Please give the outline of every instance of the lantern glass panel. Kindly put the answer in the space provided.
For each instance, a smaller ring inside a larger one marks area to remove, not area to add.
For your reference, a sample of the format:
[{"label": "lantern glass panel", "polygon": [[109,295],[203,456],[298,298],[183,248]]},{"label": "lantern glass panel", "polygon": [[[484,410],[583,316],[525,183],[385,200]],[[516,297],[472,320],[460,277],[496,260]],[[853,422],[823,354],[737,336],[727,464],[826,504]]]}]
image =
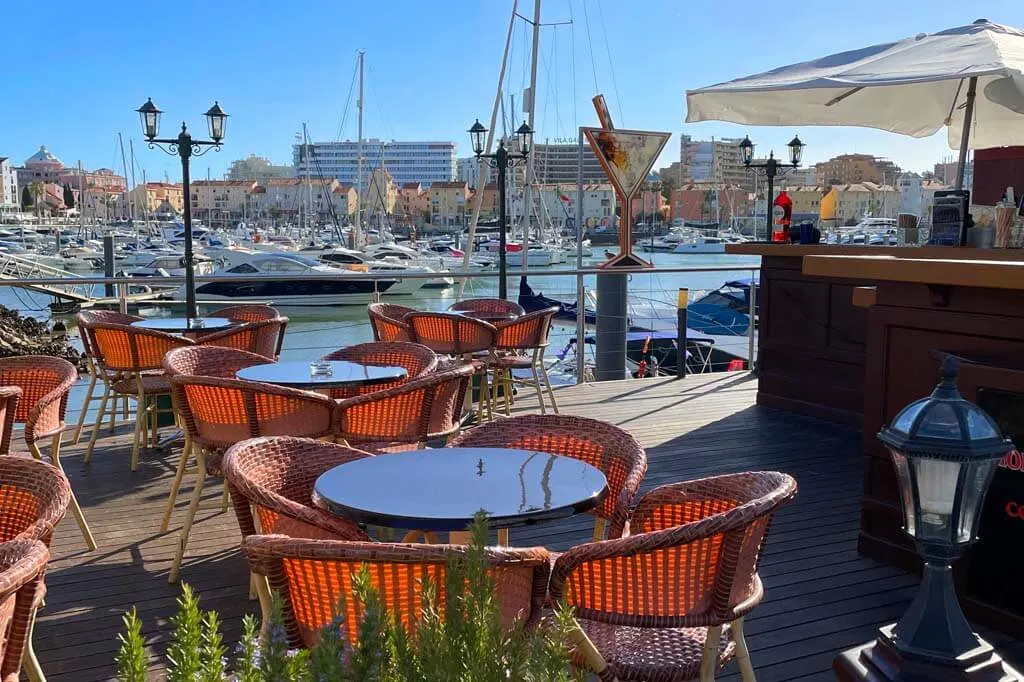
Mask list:
[{"label": "lantern glass panel", "polygon": [[999,438],[1001,435],[997,426],[987,415],[976,409],[967,410],[967,427],[971,438],[976,439]]},{"label": "lantern glass panel", "polygon": [[918,437],[924,437],[959,441],[964,440],[957,414],[952,404],[948,403],[937,403],[933,402],[919,423],[917,433]]},{"label": "lantern glass panel", "polygon": [[915,535],[916,527],[914,510],[915,504],[909,468],[907,458],[901,454],[890,449],[900,488],[900,493],[904,517],[905,530],[911,537]]},{"label": "lantern glass panel", "polygon": [[910,463],[914,470],[917,487],[917,497],[920,510],[919,523],[915,536],[920,540],[952,540],[951,526],[953,521],[952,516],[961,464],[957,462],[924,458],[913,458]]},{"label": "lantern glass panel", "polygon": [[909,433],[914,421],[927,401],[921,400],[909,405],[900,412],[897,416],[896,421],[892,424],[891,429],[907,434]]},{"label": "lantern glass panel", "polygon": [[957,526],[956,542],[965,544],[973,542],[975,538],[985,496],[999,460],[987,460],[965,464],[964,487],[962,495],[960,517]]}]

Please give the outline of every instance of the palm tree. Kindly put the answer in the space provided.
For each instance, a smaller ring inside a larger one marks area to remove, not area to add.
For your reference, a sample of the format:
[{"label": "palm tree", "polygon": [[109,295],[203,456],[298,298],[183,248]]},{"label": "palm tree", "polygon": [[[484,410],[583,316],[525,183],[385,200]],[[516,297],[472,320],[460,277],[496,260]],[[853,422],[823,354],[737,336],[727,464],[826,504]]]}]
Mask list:
[{"label": "palm tree", "polygon": [[28,187],[29,191],[33,198],[34,204],[36,208],[36,212],[37,218],[40,217],[41,207],[41,200],[45,190],[44,183],[38,180],[30,183]]}]

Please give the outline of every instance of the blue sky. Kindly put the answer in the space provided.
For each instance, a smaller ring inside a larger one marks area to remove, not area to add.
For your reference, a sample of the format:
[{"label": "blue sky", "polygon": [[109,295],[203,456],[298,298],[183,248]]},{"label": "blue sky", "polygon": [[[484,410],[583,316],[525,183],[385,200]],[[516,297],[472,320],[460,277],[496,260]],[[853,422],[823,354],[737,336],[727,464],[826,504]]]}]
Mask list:
[{"label": "blue sky", "polygon": [[[149,95],[165,113],[161,134],[171,135],[184,117],[194,132],[206,132],[202,113],[217,99],[230,115],[225,150],[194,160],[193,177],[220,177],[232,160],[254,152],[288,164],[294,136],[305,121],[314,140],[356,137],[355,103],[348,98],[358,49],[366,50],[366,137],[453,140],[469,155],[466,130],[476,116],[488,121],[512,0],[390,0],[386,2],[306,0],[301,3],[229,0],[148,4],[110,0],[97,6],[59,0],[42,3],[17,2],[5,9],[4,64],[0,78],[0,153],[19,164],[43,143],[67,165],[122,168],[116,134],[133,139],[137,164],[153,179],[181,177],[177,160],[142,145],[136,109]],[[678,132],[703,138],[750,134],[761,150],[781,149],[796,131],[808,146],[804,157],[809,163],[852,151],[888,156],[905,168],[922,171],[950,151],[944,133],[924,141],[858,128],[757,128],[715,123],[685,125],[684,91],[842,50],[968,23],[981,16],[1000,23],[1020,23],[1020,0],[940,0],[772,3],[772,10],[761,0],[544,0],[542,22],[574,22],[542,28],[536,124],[539,138],[574,137],[577,126],[597,124],[589,98],[603,91],[618,127],[672,131],[661,165],[678,159]],[[529,28],[518,21],[506,84],[519,103],[527,76]],[[520,13],[532,16],[533,0],[520,0]],[[191,26],[184,31],[175,27],[184,18]]]}]

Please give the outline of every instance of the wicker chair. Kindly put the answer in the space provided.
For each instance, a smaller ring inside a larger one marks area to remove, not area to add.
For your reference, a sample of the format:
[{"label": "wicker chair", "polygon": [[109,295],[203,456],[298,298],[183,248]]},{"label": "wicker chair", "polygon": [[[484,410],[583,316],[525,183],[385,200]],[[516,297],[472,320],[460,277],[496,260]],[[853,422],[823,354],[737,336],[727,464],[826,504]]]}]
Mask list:
[{"label": "wicker chair", "polygon": [[210,316],[225,318],[235,321],[246,322],[252,323],[266,320],[277,319],[281,317],[279,311],[272,306],[259,304],[240,304],[225,307],[214,311]]},{"label": "wicker chair", "polygon": [[[557,306],[531,313],[510,321],[496,323],[497,335],[494,347],[495,352],[488,362],[490,369],[494,372],[493,392],[499,384],[503,386],[505,415],[509,415],[513,383],[528,383],[515,379],[512,372],[516,369],[530,369],[532,374],[532,384],[535,389],[542,415],[546,412],[541,380],[547,391],[553,411],[558,415],[558,407],[544,361],[544,357],[554,316],[558,311]],[[496,393],[492,392],[492,402],[496,401]]]},{"label": "wicker chair", "polygon": [[49,559],[49,550],[43,543],[36,540],[25,539],[0,544],[0,681],[5,682],[18,682],[23,663],[30,680],[45,680],[31,647],[31,638],[35,614],[44,590],[43,579]]},{"label": "wicker chair", "polygon": [[277,435],[290,435],[317,438],[332,435],[335,404],[329,397],[316,393],[255,382],[223,378],[179,375],[170,378],[175,409],[185,426],[188,450],[182,453],[182,460],[173,484],[174,488],[161,528],[166,530],[173,507],[173,501],[190,454],[194,454],[197,460],[198,474],[185,520],[177,553],[169,575],[169,582],[176,582],[187,543],[207,475],[222,476],[222,454],[229,447],[247,438]]},{"label": "wicker chair", "polygon": [[[98,310],[80,312],[76,317],[77,323],[90,378],[76,426],[72,444],[77,444],[81,437],[89,407],[93,401],[102,400],[102,393],[96,396],[95,389],[97,381],[102,379],[102,374],[96,363],[96,355],[89,328],[89,324],[102,323],[107,323],[128,325],[143,318],[114,311]],[[125,398],[125,415],[127,418],[127,398]],[[114,412],[112,412],[112,425]]]},{"label": "wicker chair", "polygon": [[260,355],[271,361],[278,357],[283,340],[288,318],[283,317],[248,323],[203,335],[196,339],[196,343],[203,346],[232,348],[246,351]]},{"label": "wicker chair", "polygon": [[753,682],[754,674],[743,632],[743,617],[763,599],[763,587],[757,573],[758,558],[774,511],[794,497],[797,487],[793,477],[775,472],[754,472],[713,477],[659,487],[642,497],[631,520],[631,536],[574,547],[558,557],[552,569],[550,597],[574,608],[579,628],[576,632],[577,662],[593,671],[603,680],[713,680],[715,675],[735,654],[744,682]]},{"label": "wicker chair", "polygon": [[454,356],[473,363],[474,371],[480,378],[478,414],[481,421],[484,416],[485,402],[488,419],[494,415],[488,387],[488,361],[493,351],[493,346],[497,336],[497,329],[487,322],[451,313],[415,312],[406,316],[405,320],[409,327],[413,341],[426,346],[438,354]]},{"label": "wicker chair", "polygon": [[402,341],[411,341],[408,325],[404,321],[405,315],[417,311],[413,308],[391,303],[373,303],[368,305],[367,310],[375,341],[387,342]]},{"label": "wicker chair", "polygon": [[[336,466],[372,455],[339,445],[312,439],[277,436],[246,440],[227,449],[223,462],[223,474],[232,492],[231,497],[243,539],[257,533],[278,534],[301,538],[370,541],[369,537],[357,524],[310,505],[313,489],[319,475]],[[265,618],[269,614],[270,600],[265,577],[254,575],[254,588],[259,598]]]},{"label": "wicker chair", "polygon": [[17,406],[23,391],[17,386],[0,386],[0,422],[2,430],[0,434],[0,455],[7,455],[10,451],[13,427],[16,420]]},{"label": "wicker chair", "polygon": [[515,302],[497,298],[474,298],[463,300],[450,305],[449,310],[454,311],[464,311],[495,314],[502,315],[511,315],[520,316],[525,314],[525,310],[519,304]]},{"label": "wicker chair", "polygon": [[345,347],[326,355],[321,359],[332,361],[347,361],[370,366],[396,366],[405,368],[407,372],[406,377],[394,381],[350,388],[337,388],[329,389],[329,393],[333,399],[342,399],[393,388],[431,372],[436,368],[438,360],[436,354],[427,347],[415,343],[397,341],[388,343],[380,342],[371,342]]},{"label": "wicker chair", "polygon": [[[1,456],[0,461],[0,549],[15,541],[38,541],[49,547],[55,527],[65,514],[71,499],[71,490],[65,474],[53,466],[27,457],[13,456]],[[46,681],[32,646],[31,627],[35,608],[42,604],[42,592],[37,592],[28,623],[28,635],[23,644],[24,650],[23,664],[27,675],[33,682]],[[13,677],[7,677],[12,672],[3,668],[3,681],[17,680],[16,665]],[[0,619],[0,633],[4,632],[4,625]],[[0,614],[5,611],[0,606]]]},{"label": "wicker chair", "polygon": [[595,516],[594,541],[621,537],[639,488],[647,469],[647,458],[644,450],[632,435],[611,424],[590,418],[562,415],[538,415],[534,414],[501,419],[472,428],[451,441],[450,447],[499,447],[542,451],[581,460],[601,470],[607,478],[609,490],[603,502],[590,512]]},{"label": "wicker chair", "polygon": [[[365,566],[389,613],[410,628],[421,616],[423,601],[422,580],[428,578],[436,585],[443,585],[448,561],[466,556],[467,547],[452,545],[423,545],[300,539],[273,535],[248,537],[242,543],[254,572],[268,577],[271,586],[281,596],[285,625],[290,644],[296,647],[311,647],[318,639],[320,630],[333,619],[340,598],[344,595],[350,607],[345,614],[344,630],[353,642],[359,633],[358,609],[351,608],[353,597],[351,590],[352,578]],[[496,595],[507,625],[520,618],[528,627],[535,624],[540,616],[548,579],[550,554],[544,548],[510,548],[488,547],[484,551],[495,586]]]},{"label": "wicker chair", "polygon": [[393,388],[338,401],[335,422],[335,436],[362,450],[375,453],[384,453],[418,448],[429,440],[447,437],[460,429],[461,406],[473,371],[472,365],[464,364],[439,372],[435,372]]},{"label": "wicker chair", "polygon": [[85,463],[90,463],[108,402],[114,412],[117,396],[126,396],[137,400],[137,411],[130,465],[132,472],[137,470],[140,447],[149,439],[155,446],[157,439],[158,398],[170,395],[170,388],[167,378],[161,374],[155,374],[153,370],[161,370],[164,355],[172,349],[194,345],[189,339],[152,330],[117,324],[98,323],[89,325],[96,361],[106,385],[96,422],[84,458]]},{"label": "wicker chair", "polygon": [[[50,356],[30,355],[0,359],[0,386],[17,386],[22,390],[14,414],[14,422],[24,423],[23,437],[29,451],[37,460],[43,460],[39,442],[50,439],[50,462],[63,472],[60,456],[63,432],[67,429],[64,420],[70,390],[78,380],[78,371],[71,363],[61,358]],[[70,499],[70,507],[89,550],[94,550],[98,547],[73,492]]]}]

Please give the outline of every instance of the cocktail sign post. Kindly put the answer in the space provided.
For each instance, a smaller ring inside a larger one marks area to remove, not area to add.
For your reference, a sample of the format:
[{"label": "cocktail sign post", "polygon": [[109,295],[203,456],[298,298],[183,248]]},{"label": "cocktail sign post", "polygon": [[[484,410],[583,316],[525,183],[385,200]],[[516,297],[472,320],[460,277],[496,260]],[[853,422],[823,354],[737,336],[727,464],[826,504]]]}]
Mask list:
[{"label": "cocktail sign post", "polygon": [[653,267],[650,263],[633,254],[632,227],[632,199],[646,179],[672,133],[614,129],[603,95],[596,95],[593,100],[602,128],[583,128],[583,132],[608,178],[618,194],[621,207],[621,214],[619,223],[620,249],[619,255],[602,264],[601,268],[632,267]]}]

